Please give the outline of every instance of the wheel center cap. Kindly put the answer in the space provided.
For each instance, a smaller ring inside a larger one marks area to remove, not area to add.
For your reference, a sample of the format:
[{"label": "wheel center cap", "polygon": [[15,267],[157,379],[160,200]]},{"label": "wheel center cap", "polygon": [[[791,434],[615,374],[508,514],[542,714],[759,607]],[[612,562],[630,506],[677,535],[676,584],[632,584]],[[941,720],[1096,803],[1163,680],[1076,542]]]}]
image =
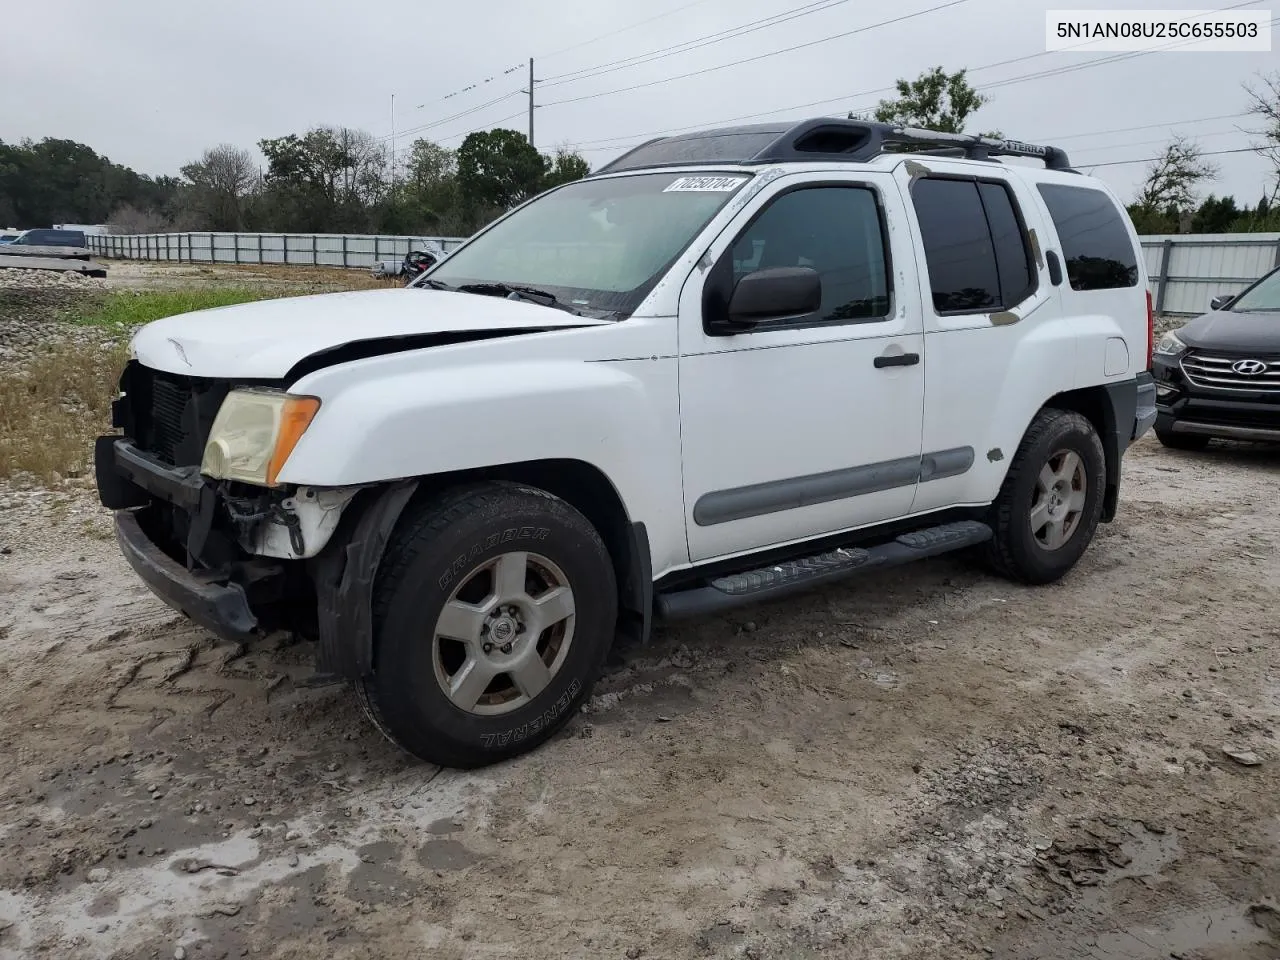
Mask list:
[{"label": "wheel center cap", "polygon": [[491,635],[496,643],[505,643],[509,642],[515,638],[517,633],[517,626],[514,620],[506,615],[497,619],[493,624],[491,631]]}]

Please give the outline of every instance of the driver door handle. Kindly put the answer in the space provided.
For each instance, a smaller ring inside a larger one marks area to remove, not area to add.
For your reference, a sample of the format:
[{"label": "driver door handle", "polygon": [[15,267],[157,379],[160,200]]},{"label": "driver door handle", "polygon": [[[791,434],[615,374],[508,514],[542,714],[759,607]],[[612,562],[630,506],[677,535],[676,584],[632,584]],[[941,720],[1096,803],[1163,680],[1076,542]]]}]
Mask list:
[{"label": "driver door handle", "polygon": [[874,358],[874,367],[878,369],[881,368],[897,366],[911,366],[919,363],[920,357],[918,353],[902,353],[900,354],[883,354]]}]

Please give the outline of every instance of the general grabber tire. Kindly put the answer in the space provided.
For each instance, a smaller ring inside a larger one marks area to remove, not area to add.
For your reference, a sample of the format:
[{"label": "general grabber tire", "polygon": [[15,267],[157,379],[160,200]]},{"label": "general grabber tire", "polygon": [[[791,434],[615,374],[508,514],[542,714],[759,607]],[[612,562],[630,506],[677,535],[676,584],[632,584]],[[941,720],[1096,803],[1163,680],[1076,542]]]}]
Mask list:
[{"label": "general grabber tire", "polygon": [[1079,413],[1046,407],[1034,418],[1016,453],[990,514],[994,536],[988,547],[988,557],[999,573],[1028,584],[1046,584],[1060,579],[1077,563],[1092,539],[1101,515],[1106,481],[1105,453],[1093,425]]},{"label": "general grabber tire", "polygon": [[515,484],[488,483],[460,488],[407,510],[387,546],[374,589],[373,608],[375,641],[373,674],[357,682],[357,693],[376,726],[404,750],[425,761],[455,768],[481,767],[531,750],[562,727],[589,695],[615,634],[618,595],[611,559],[597,531],[574,507],[544,492]]}]

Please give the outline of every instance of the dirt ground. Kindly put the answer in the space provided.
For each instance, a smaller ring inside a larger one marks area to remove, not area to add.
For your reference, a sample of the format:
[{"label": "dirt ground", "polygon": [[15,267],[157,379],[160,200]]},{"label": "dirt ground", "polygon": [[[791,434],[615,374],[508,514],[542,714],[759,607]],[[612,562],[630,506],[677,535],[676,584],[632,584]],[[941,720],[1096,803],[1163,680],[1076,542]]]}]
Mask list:
[{"label": "dirt ground", "polygon": [[154,601],[117,556],[104,512],[86,495],[3,489],[0,516],[0,958],[434,957],[439,958],[973,958],[1265,960],[1280,954],[1280,628],[1280,516],[1274,496],[1280,452],[1237,446],[1179,455],[1144,439],[1128,456],[1123,508],[1066,582],[1044,589],[1018,589],[955,559],[907,567],[745,613],[661,632],[650,647],[621,653],[582,716],[536,754],[481,772],[440,771],[408,760],[370,729],[344,688],[307,686],[309,647],[276,640],[248,649],[214,641]]}]

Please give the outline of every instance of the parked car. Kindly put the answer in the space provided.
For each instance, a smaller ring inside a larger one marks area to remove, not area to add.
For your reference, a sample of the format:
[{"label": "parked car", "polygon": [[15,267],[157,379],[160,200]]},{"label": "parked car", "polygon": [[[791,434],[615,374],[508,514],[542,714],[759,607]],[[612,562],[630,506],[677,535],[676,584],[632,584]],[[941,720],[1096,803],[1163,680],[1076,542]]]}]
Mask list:
[{"label": "parked car", "polygon": [[1161,338],[1155,350],[1153,370],[1157,388],[1156,436],[1166,446],[1179,449],[1204,449],[1213,438],[1251,441],[1280,442],[1280,267],[1275,268],[1239,294],[1214,297],[1208,311]]},{"label": "parked car", "polygon": [[[159,597],[218,634],[242,640],[283,628],[315,639],[319,672],[350,679],[377,728],[420,759],[467,768],[514,756],[547,739],[583,705],[618,634],[645,640],[655,619],[710,615],[868,571],[972,547],[1012,579],[1039,585],[1063,578],[1117,510],[1123,454],[1155,421],[1151,304],[1138,239],[1117,197],[1101,182],[1073,171],[1060,148],[823,118],[677,136],[645,144],[589,177],[553,189],[502,216],[406,288],[260,302],[160,320],[137,331],[112,415],[119,432],[98,439],[96,479],[126,560]],[[1045,166],[1003,165],[998,156],[1036,158]]]},{"label": "parked car", "polygon": [[86,237],[83,231],[75,230],[40,229],[31,229],[22,232],[11,242],[15,245],[22,245],[79,248],[87,247]]}]

